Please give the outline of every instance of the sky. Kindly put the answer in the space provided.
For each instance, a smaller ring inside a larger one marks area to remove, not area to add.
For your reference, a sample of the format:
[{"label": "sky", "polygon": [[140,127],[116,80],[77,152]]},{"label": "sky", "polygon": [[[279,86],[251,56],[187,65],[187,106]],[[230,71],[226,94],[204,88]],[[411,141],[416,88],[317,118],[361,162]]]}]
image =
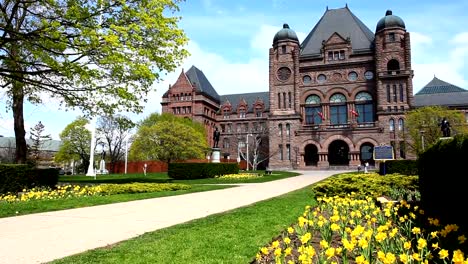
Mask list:
[{"label": "sky", "polygon": [[[202,71],[220,95],[226,94],[268,91],[268,54],[274,36],[286,22],[297,34],[301,43],[328,8],[333,9],[347,6],[373,33],[378,22],[385,14],[386,10],[392,10],[393,14],[403,19],[410,35],[412,51],[412,67],[414,71],[413,85],[415,94],[435,77],[463,88],[468,89],[468,40],[468,14],[468,0],[440,1],[430,0],[422,1],[406,0],[378,1],[358,0],[350,1],[294,0],[187,0],[179,4],[180,11],[174,14],[181,17],[179,25],[190,40],[186,48],[190,54],[174,72],[165,73],[161,81],[153,84],[153,90],[148,96],[148,100],[143,113],[128,115],[133,121],[137,122],[156,112],[161,113],[161,97],[170,84],[174,84],[182,70],[186,71],[193,65]],[[45,134],[51,134],[53,139],[58,140],[61,131],[82,113],[78,110],[67,110],[60,106],[55,101],[47,101],[41,105],[25,104],[24,114],[26,134],[28,139],[30,128],[40,121],[45,125]],[[0,136],[14,136],[12,111],[6,108],[6,95],[0,89]]]}]

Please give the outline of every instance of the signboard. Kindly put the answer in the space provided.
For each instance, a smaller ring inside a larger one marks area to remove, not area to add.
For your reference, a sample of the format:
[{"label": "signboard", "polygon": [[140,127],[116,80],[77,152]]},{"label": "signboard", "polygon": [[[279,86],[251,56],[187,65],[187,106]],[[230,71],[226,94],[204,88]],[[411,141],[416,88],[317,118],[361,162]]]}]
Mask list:
[{"label": "signboard", "polygon": [[394,154],[393,147],[391,146],[374,146],[373,155],[373,159],[376,160],[393,160],[394,158]]}]

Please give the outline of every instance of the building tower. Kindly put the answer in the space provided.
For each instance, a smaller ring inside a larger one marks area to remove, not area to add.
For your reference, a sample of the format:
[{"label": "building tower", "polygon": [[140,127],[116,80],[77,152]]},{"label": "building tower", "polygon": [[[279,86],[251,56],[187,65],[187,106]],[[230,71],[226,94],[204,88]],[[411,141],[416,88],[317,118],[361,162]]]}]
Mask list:
[{"label": "building tower", "polygon": [[400,17],[393,15],[391,10],[387,10],[385,16],[378,21],[375,33],[375,51],[376,77],[377,86],[376,93],[377,115],[379,123],[385,132],[389,133],[389,142],[395,150],[396,158],[404,158],[405,149],[404,138],[402,137],[404,130],[404,120],[405,112],[412,108],[414,100],[413,95],[413,88],[412,84],[413,72],[411,65],[410,34],[406,30],[404,21]]},{"label": "building tower", "polygon": [[291,168],[293,159],[294,138],[291,134],[295,127],[300,126],[299,103],[299,91],[297,88],[299,80],[299,63],[300,45],[296,33],[290,28],[288,24],[284,24],[282,29],[278,31],[274,37],[272,47],[269,51],[269,96],[270,100],[269,137],[270,160],[270,166],[277,168]]}]

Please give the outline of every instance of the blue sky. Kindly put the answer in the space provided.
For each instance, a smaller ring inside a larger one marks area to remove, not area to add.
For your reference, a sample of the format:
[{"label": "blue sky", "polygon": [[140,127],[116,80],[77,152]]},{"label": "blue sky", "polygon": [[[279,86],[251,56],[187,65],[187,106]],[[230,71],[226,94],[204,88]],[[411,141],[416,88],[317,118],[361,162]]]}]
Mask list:
[{"label": "blue sky", "polygon": [[[468,89],[468,46],[468,14],[468,0],[458,1],[405,1],[401,0],[383,1],[368,1],[274,0],[188,0],[180,4],[180,11],[176,14],[182,17],[179,25],[185,32],[190,40],[187,48],[191,55],[178,70],[163,76],[164,80],[154,84],[154,91],[149,94],[149,101],[143,113],[129,115],[136,122],[152,113],[161,111],[161,96],[176,80],[182,69],[187,70],[193,65],[202,70],[219,94],[225,94],[268,91],[268,54],[275,33],[282,28],[283,23],[288,23],[302,41],[315,25],[324,13],[327,7],[331,9],[342,8],[347,4],[351,11],[359,18],[374,32],[377,22],[384,16],[387,8],[405,21],[407,31],[410,32],[412,51],[412,64],[415,75],[413,79],[414,93],[416,93],[435,76],[452,84]],[[51,100],[43,105],[36,106],[25,104],[25,125],[28,138],[30,128],[40,120],[45,125],[46,133],[50,133],[54,139],[59,139],[59,133],[81,113],[77,111],[67,111]],[[5,111],[5,96],[0,89],[0,135],[14,136],[12,113]]]}]

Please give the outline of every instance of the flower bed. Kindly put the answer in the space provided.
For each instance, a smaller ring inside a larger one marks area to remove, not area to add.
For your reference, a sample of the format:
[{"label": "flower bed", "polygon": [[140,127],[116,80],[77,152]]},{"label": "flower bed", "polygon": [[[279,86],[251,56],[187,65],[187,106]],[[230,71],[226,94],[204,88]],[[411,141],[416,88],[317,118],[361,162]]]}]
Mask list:
[{"label": "flower bed", "polygon": [[466,252],[465,235],[459,233],[457,225],[448,225],[442,226],[437,219],[426,218],[422,210],[404,201],[397,203],[385,203],[384,207],[379,207],[374,198],[356,199],[351,195],[344,197],[323,197],[317,199],[318,203],[316,207],[308,206],[295,223],[268,245],[260,249],[253,263],[357,263],[361,264],[370,263],[468,263],[468,258],[463,254]]}]

